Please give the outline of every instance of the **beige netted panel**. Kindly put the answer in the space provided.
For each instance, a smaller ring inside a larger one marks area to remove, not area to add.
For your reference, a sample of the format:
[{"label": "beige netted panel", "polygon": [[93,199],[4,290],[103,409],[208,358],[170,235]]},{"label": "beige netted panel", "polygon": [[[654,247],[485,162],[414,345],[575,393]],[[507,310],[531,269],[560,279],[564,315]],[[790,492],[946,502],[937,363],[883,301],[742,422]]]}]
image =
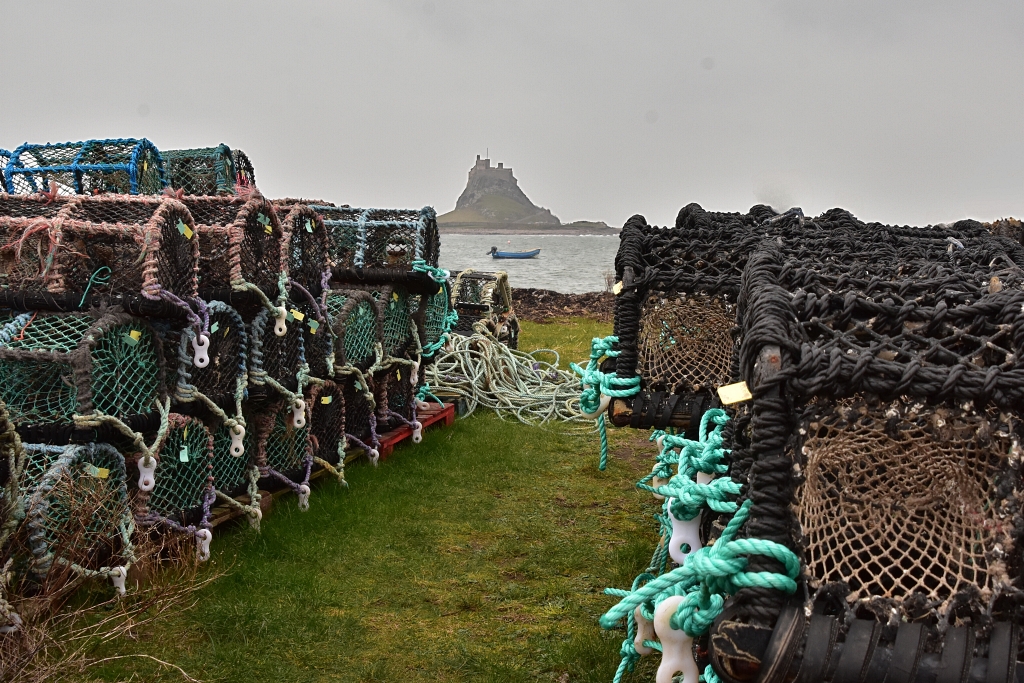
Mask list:
[{"label": "beige netted panel", "polygon": [[679,388],[696,391],[705,388],[713,388],[729,383],[733,341],[730,331],[735,325],[735,306],[716,297],[680,295],[669,298],[653,293],[642,308],[638,341],[638,356],[640,373],[654,386],[663,383],[671,390]]},{"label": "beige netted panel", "polygon": [[850,602],[889,597],[901,603],[915,593],[945,611],[949,598],[959,589],[975,584],[984,603],[1009,582],[1005,559],[1013,555],[1012,516],[1016,504],[1009,498],[999,500],[997,487],[1010,497],[1014,487],[999,486],[1000,479],[1019,467],[1019,457],[1010,426],[997,411],[981,415],[966,406],[964,410],[900,404],[870,407],[863,401],[851,399],[822,410],[805,421],[801,461],[805,480],[797,494],[797,513],[805,539],[807,568],[812,582],[847,581]]}]

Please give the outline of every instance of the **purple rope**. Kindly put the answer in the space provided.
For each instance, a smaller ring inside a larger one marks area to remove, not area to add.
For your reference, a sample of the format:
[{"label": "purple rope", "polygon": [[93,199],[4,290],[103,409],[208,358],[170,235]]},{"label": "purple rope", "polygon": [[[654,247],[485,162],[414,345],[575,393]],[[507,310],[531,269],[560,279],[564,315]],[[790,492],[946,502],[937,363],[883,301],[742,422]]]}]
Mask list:
[{"label": "purple rope", "polygon": [[317,321],[323,324],[326,320],[324,313],[321,309],[321,305],[305,287],[295,280],[289,279],[290,284],[300,290],[310,302],[316,312]]}]

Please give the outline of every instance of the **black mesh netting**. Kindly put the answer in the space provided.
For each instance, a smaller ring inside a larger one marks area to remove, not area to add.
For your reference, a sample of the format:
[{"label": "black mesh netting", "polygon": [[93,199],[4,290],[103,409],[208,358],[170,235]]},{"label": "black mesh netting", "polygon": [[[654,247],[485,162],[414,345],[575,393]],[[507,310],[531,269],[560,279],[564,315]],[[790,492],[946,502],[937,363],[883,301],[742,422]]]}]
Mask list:
[{"label": "black mesh netting", "polygon": [[315,384],[310,387],[307,400],[310,416],[310,434],[314,455],[333,465],[338,465],[345,447],[346,412],[343,387],[332,381],[327,381],[321,384]]},{"label": "black mesh netting", "polygon": [[[287,269],[290,280],[303,288],[318,300],[330,277],[330,264],[328,236],[323,221],[318,214],[307,205],[296,204],[286,213],[282,212],[281,224],[285,234],[285,242]],[[293,292],[293,298],[298,298],[297,294]]]},{"label": "black mesh netting", "polygon": [[391,368],[385,371],[380,371],[374,374],[374,394],[376,405],[377,424],[382,428],[378,431],[384,431],[383,426],[392,429],[404,423],[398,419],[394,415],[411,422],[414,417],[415,395],[415,386],[410,377],[410,368],[401,366]]},{"label": "black mesh netting", "polygon": [[279,337],[275,332],[275,319],[267,309],[261,309],[250,326],[249,337],[250,348],[249,369],[249,379],[250,387],[276,384],[291,392],[299,392],[298,377],[305,365],[303,334],[301,326],[294,321],[286,325],[286,333]]},{"label": "black mesh netting", "polygon": [[235,194],[236,175],[232,151],[226,145],[222,144],[216,147],[176,150],[165,150],[161,153],[169,186],[176,190],[180,190],[186,195],[220,195]]},{"label": "black mesh netting", "polygon": [[22,314],[7,324],[0,332],[0,397],[7,406],[13,421],[18,424],[69,423],[76,414],[84,415],[100,413],[121,418],[150,413],[164,390],[163,351],[158,337],[146,322],[111,309],[93,314]]},{"label": "black mesh netting", "polygon": [[226,296],[226,292],[252,286],[259,288],[273,301],[277,299],[278,281],[282,264],[282,244],[283,234],[277,213],[271,203],[259,196],[251,196],[247,199],[240,197],[186,197],[182,201],[192,214],[200,236],[201,246],[199,261],[199,289],[207,297]]},{"label": "black mesh netting", "polygon": [[212,301],[207,304],[209,319],[209,345],[206,351],[210,361],[206,367],[199,368],[193,364],[195,332],[189,327],[178,335],[176,364],[178,388],[177,399],[184,402],[195,400],[195,393],[201,394],[215,404],[229,407],[241,402],[247,382],[247,366],[249,350],[248,335],[243,319],[235,309],[219,301]]},{"label": "black mesh netting", "polygon": [[377,360],[376,346],[383,343],[383,317],[377,300],[367,292],[355,290],[332,290],[327,293],[326,302],[327,310],[332,323],[336,345],[335,360],[336,366],[348,366],[357,368],[362,371],[368,370]]},{"label": "black mesh netting", "polygon": [[965,220],[950,226],[912,228],[861,222],[845,210],[833,209],[815,218],[804,217],[797,209],[781,215],[764,206],[755,206],[746,214],[706,212],[695,203],[681,209],[674,228],[663,229],[647,225],[642,216],[634,216],[623,226],[615,273],[622,287],[616,302],[615,333],[619,339],[615,369],[623,379],[639,373],[644,381],[644,390],[680,393],[711,389],[731,381],[730,362],[736,340],[731,332],[735,321],[735,304],[747,260],[762,240],[771,239],[795,262],[827,260],[842,267],[861,262],[866,272],[891,269],[896,261],[920,259],[938,262],[955,262],[965,246],[983,240],[987,246],[981,247],[1022,264],[1023,252],[1002,240],[992,241],[979,223]]},{"label": "black mesh netting", "polygon": [[4,184],[8,193],[29,194],[50,191],[53,186],[59,195],[136,194],[158,194],[166,184],[163,162],[158,151],[148,140],[112,139],[42,145],[26,144],[14,150],[4,172]]},{"label": "black mesh netting", "polygon": [[209,496],[212,481],[213,439],[205,425],[198,419],[172,413],[169,418],[170,427],[163,442],[159,444],[154,489],[147,494],[140,494],[140,505],[143,514],[152,513],[181,524],[196,524],[208,516]]},{"label": "black mesh netting", "polygon": [[343,390],[345,411],[345,425],[346,433],[368,444],[376,437],[377,431],[375,425],[375,408],[370,390],[365,384],[366,381],[355,376],[347,376],[339,382]]},{"label": "black mesh netting", "polygon": [[[924,230],[917,246],[912,235],[894,250],[868,241],[840,259],[825,249],[812,256],[769,237],[749,255],[738,303],[742,339],[737,368],[755,398],[738,410],[732,436],[730,477],[744,486],[739,499],[753,503],[739,537],[773,541],[791,548],[800,558],[809,611],[838,617],[838,634],[851,651],[874,619],[891,625],[882,654],[895,657],[892,640],[900,622],[921,623],[930,635],[920,643],[927,652],[947,654],[958,647],[953,627],[965,627],[982,642],[998,625],[1024,621],[1024,580],[1020,406],[1024,388],[1019,358],[1024,350],[1024,274],[1007,242],[980,232],[955,238],[942,250]],[[784,608],[784,595],[769,588],[745,588],[726,604],[732,619],[772,628]],[[713,628],[711,645],[728,668],[743,658],[730,643],[729,626]],[[745,572],[783,572],[782,565],[768,556],[752,554]],[[837,676],[864,670],[873,655],[861,652]]]},{"label": "black mesh netting", "polygon": [[254,167],[249,158],[243,151],[236,149],[232,151],[233,164],[236,174],[235,181],[237,187],[242,187],[256,189],[256,183]]}]

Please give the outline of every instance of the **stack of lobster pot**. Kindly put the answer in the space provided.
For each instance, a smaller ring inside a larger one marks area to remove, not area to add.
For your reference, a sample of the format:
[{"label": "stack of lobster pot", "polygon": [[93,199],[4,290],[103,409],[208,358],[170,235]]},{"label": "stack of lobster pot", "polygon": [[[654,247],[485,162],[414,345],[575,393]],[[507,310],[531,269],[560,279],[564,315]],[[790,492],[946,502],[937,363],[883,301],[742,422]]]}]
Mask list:
[{"label": "stack of lobster pot", "polygon": [[[659,641],[662,652],[658,679],[706,677],[726,681],[1016,681],[1022,672],[1019,627],[1024,620],[1024,525],[1021,521],[1020,382],[1018,326],[1024,329],[1024,250],[1009,240],[991,237],[972,220],[928,229],[864,224],[836,209],[814,220],[794,212],[760,221],[754,243],[743,247],[743,273],[737,288],[733,363],[707,407],[691,418],[696,424],[653,432],[659,446],[654,471],[638,485],[663,500],[662,539],[648,569],[601,620],[605,628],[627,623],[621,671],[628,670]],[[685,231],[655,231],[635,216],[625,258],[633,279],[623,290],[640,309],[644,288],[672,283],[671,268],[690,264]],[[635,322],[617,317],[617,371],[644,369],[626,366]],[[747,238],[738,230],[735,243],[717,245],[726,251]]]},{"label": "stack of lobster pot", "polygon": [[376,457],[380,435],[403,424],[413,429],[413,442],[420,442],[422,427],[416,418],[417,390],[422,378],[421,369],[424,356],[431,358],[444,343],[452,321],[444,291],[448,275],[437,267],[440,246],[435,213],[430,207],[420,210],[358,209],[321,203],[310,206],[321,216],[327,229],[332,265],[330,288],[326,293],[326,304],[332,320],[332,330],[336,338],[334,364],[335,380],[345,397],[348,439]]},{"label": "stack of lobster pot", "polygon": [[506,271],[486,272],[467,269],[453,273],[450,297],[455,324],[454,331],[462,335],[484,334],[495,338],[512,349],[518,349],[519,323],[514,311],[511,289]]}]

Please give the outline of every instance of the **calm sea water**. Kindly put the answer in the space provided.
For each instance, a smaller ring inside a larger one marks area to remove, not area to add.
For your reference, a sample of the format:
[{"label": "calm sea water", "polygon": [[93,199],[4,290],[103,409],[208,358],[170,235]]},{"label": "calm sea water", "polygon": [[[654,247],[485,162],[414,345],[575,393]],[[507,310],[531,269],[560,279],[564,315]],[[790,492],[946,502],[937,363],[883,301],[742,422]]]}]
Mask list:
[{"label": "calm sea water", "polygon": [[[619,245],[619,236],[523,235],[460,235],[442,234],[441,239],[440,267],[452,270],[474,269],[486,271],[505,270],[512,287],[534,287],[569,293],[604,291],[606,287],[605,274],[614,272],[614,258]],[[527,251],[537,248],[542,250],[536,258],[522,260],[506,259],[493,259],[488,253],[493,245],[505,251]]]}]

